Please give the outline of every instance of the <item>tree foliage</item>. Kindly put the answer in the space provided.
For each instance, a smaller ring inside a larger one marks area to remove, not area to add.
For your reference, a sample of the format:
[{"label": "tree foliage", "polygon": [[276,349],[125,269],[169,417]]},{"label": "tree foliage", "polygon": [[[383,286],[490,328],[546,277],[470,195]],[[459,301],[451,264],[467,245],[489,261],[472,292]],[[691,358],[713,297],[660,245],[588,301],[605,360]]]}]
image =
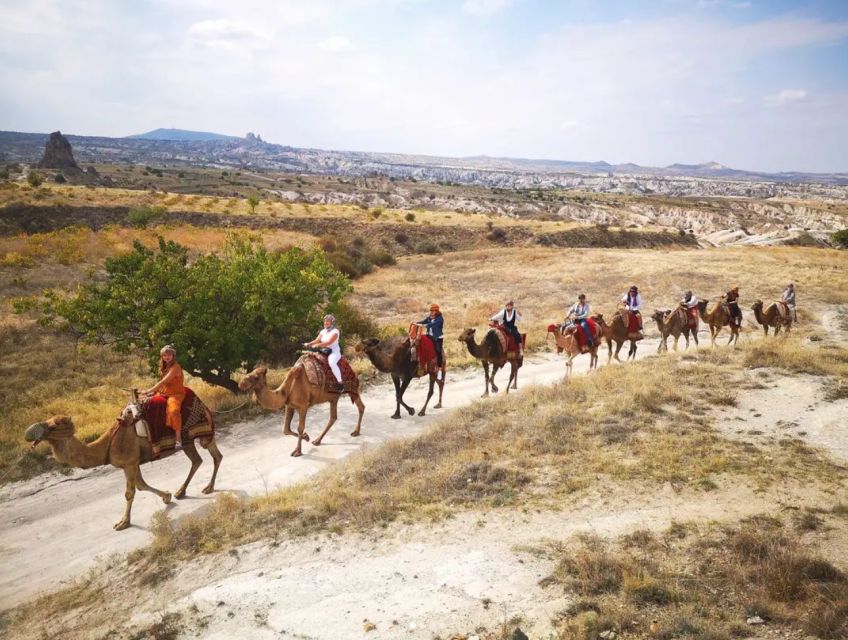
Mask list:
[{"label": "tree foliage", "polygon": [[843,229],[832,234],[831,236],[833,240],[839,247],[848,249],[848,229]]},{"label": "tree foliage", "polygon": [[190,261],[187,248],[159,237],[158,250],[152,250],[135,241],[132,252],[106,260],[106,279],[89,281],[69,296],[54,292],[47,294],[42,311],[46,324],[63,318],[85,341],[111,344],[120,352],[142,351],[148,355],[152,372],[157,370],[159,347],[168,343],[176,345],[178,358],[186,371],[210,383],[237,390],[230,374],[242,367],[251,366],[260,361],[278,363],[290,361],[300,342],[317,334],[324,311],[338,309],[344,295],[350,291],[348,279],[331,265],[322,251],[292,248],[280,253],[269,252],[249,238],[232,235],[220,255],[209,254]]}]

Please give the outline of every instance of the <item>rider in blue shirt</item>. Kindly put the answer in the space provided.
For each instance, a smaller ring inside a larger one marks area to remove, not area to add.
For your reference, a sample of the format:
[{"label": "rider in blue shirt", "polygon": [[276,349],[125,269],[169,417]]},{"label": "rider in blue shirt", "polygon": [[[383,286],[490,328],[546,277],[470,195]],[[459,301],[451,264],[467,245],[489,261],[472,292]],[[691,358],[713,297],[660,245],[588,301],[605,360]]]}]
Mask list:
[{"label": "rider in blue shirt", "polygon": [[443,342],[444,320],[440,310],[439,305],[434,303],[430,305],[430,311],[429,315],[417,323],[427,328],[428,335],[430,336],[434,343],[437,359],[437,365],[440,369],[443,365]]}]

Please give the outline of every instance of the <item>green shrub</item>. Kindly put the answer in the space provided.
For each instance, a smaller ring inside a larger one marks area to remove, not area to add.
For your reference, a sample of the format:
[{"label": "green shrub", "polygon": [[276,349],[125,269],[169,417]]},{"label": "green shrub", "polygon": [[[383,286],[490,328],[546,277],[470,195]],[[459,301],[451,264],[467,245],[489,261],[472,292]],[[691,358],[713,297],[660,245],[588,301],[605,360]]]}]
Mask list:
[{"label": "green shrub", "polygon": [[831,237],[834,243],[838,246],[842,248],[848,248],[848,229],[843,229],[832,234]]},{"label": "green shrub", "polygon": [[153,221],[163,216],[166,210],[164,206],[142,206],[130,210],[127,215],[127,220],[130,225],[137,228],[145,228]]},{"label": "green shrub", "polygon": [[43,182],[43,178],[40,173],[35,171],[31,170],[27,177],[27,181],[32,187],[36,188],[41,186]]},{"label": "green shrub", "polygon": [[408,212],[405,216],[405,220],[409,222],[414,222],[415,220],[415,214],[411,212]]},{"label": "green shrub", "polygon": [[388,251],[380,249],[376,249],[367,254],[367,259],[376,266],[382,267],[396,265],[396,258]]},{"label": "green shrub", "polygon": [[436,254],[440,253],[439,247],[432,241],[428,240],[424,240],[416,246],[416,252],[426,254]]}]

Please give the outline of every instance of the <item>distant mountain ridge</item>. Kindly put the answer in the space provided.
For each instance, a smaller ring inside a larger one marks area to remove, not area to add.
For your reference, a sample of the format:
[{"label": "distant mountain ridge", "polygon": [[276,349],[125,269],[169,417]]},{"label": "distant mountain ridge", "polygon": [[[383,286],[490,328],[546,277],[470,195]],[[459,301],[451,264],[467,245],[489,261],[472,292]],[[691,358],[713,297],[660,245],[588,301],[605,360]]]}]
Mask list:
[{"label": "distant mountain ridge", "polygon": [[[248,133],[243,137],[175,129],[158,129],[141,135],[119,138],[67,135],[78,160],[90,163],[173,163],[197,166],[238,167],[293,173],[309,173],[342,176],[380,175],[392,178],[467,184],[501,188],[580,189],[616,193],[683,195],[742,195],[750,197],[809,196],[814,192],[803,186],[797,188],[786,185],[821,185],[813,191],[820,197],[845,198],[840,189],[848,184],[848,173],[758,172],[733,169],[716,162],[697,164],[673,164],[666,167],[648,167],[631,163],[613,164],[603,161],[586,162],[559,160],[472,156],[464,158],[416,154],[330,150],[299,148],[266,142],[258,134]],[[0,131],[0,161],[37,162],[43,151],[48,134]]]},{"label": "distant mountain ridge", "polygon": [[189,141],[193,142],[238,140],[239,137],[211,132],[195,131],[170,128],[158,128],[145,133],[126,136],[126,138],[133,139],[150,140],[173,141]]}]

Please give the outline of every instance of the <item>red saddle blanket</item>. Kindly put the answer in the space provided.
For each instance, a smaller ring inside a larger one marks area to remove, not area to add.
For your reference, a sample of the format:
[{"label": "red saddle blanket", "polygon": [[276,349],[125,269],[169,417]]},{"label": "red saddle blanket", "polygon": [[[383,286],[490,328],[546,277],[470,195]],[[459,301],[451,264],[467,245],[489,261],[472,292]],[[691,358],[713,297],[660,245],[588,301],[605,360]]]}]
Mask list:
[{"label": "red saddle blanket", "polygon": [[[167,398],[161,395],[155,395],[141,403],[142,418],[147,422],[149,435],[152,451],[152,458],[157,459],[164,452],[174,449],[176,443],[175,432],[165,425]],[[214,435],[214,425],[208,421],[205,406],[202,402],[190,388],[186,387],[184,399],[181,408],[182,424],[181,435],[182,445],[187,444],[197,438]]]},{"label": "red saddle blanket", "polygon": [[417,351],[419,366],[426,367],[427,364],[436,359],[436,350],[433,339],[429,336],[424,335],[418,338]]},{"label": "red saddle blanket", "polygon": [[[583,351],[588,348],[588,341],[582,326],[578,323],[575,329],[575,334],[579,348]],[[597,325],[595,321],[590,318],[586,320],[589,331],[593,338],[594,345],[598,346],[599,338],[599,334]]]},{"label": "red saddle blanket", "polygon": [[[513,337],[505,328],[500,325],[494,325],[492,328],[496,330],[496,334],[500,340],[501,346],[506,352],[508,358],[515,357],[518,352],[518,346]],[[522,347],[526,346],[526,334],[520,334],[522,339]]]},{"label": "red saddle blanket", "polygon": [[[300,364],[304,367],[309,383],[316,386],[322,386],[329,392],[337,392],[337,381],[329,365],[327,356],[319,353],[310,353],[302,356],[295,365]],[[351,401],[358,394],[359,388],[358,378],[346,358],[342,357],[338,364],[341,374],[345,392],[351,395]]]},{"label": "red saddle blanket", "polygon": [[696,329],[698,328],[699,320],[698,307],[694,307],[686,310],[687,315],[688,325],[691,328]]}]

